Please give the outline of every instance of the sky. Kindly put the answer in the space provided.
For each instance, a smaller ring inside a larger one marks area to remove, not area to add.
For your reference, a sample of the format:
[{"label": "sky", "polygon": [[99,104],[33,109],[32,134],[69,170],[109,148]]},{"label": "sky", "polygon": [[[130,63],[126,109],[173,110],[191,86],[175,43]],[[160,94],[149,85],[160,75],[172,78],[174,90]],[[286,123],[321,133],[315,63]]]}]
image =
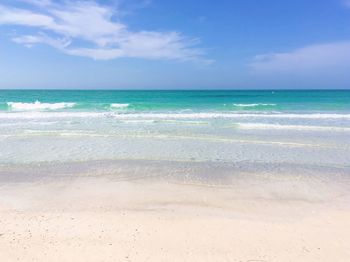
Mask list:
[{"label": "sky", "polygon": [[0,0],[0,88],[5,89],[23,88],[68,89],[322,89],[350,89],[350,0],[295,0],[291,1],[271,0],[220,0],[216,1],[202,0],[91,0],[87,1],[65,0]]}]

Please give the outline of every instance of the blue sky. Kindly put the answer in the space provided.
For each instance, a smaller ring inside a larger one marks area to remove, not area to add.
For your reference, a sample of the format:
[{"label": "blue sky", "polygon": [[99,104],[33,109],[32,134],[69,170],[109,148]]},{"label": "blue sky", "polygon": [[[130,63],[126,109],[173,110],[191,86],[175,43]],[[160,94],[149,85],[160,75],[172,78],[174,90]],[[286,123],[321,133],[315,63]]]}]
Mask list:
[{"label": "blue sky", "polygon": [[295,88],[350,88],[350,0],[297,0],[291,1],[269,0],[231,0],[209,1],[185,0],[111,0],[107,1],[39,0],[0,0],[0,88],[83,88],[106,89],[110,88],[161,89],[198,89]]}]

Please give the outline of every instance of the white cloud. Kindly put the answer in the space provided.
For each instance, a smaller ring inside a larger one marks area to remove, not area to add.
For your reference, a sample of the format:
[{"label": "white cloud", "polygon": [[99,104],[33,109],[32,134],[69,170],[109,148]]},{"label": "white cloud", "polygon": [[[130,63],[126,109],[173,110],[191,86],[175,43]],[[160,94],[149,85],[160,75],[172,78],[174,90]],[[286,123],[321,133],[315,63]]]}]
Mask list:
[{"label": "white cloud", "polygon": [[189,60],[197,58],[201,56],[201,52],[196,49],[190,49],[189,47],[191,43],[184,44],[186,40],[181,37],[178,33],[167,33],[145,32],[139,32],[131,35],[119,42],[119,48],[75,48],[64,50],[67,54],[90,57],[99,60],[104,60],[122,57],[135,57],[151,59],[161,59],[166,58],[166,59]]},{"label": "white cloud", "polygon": [[132,31],[128,29],[127,25],[118,20],[118,13],[111,7],[99,4],[93,1],[66,1],[60,4],[54,2],[49,0],[21,0],[24,2],[35,7],[37,11],[4,6],[0,6],[0,24],[14,25],[39,29],[39,33],[32,35],[22,35],[13,37],[13,41],[29,46],[37,44],[46,44],[54,47],[67,54],[106,60],[124,57],[129,57],[155,59],[200,60],[202,55],[201,50],[195,47],[198,43],[197,39],[186,38],[180,32]]},{"label": "white cloud", "polygon": [[350,41],[343,42],[339,42],[324,44],[313,45],[304,47],[290,52],[265,54],[256,56],[250,65],[254,72],[265,74],[277,73],[308,74],[315,72],[321,72],[348,69],[350,68]]},{"label": "white cloud", "polygon": [[36,44],[43,43],[49,45],[58,49],[63,50],[71,44],[70,40],[66,38],[56,39],[49,37],[44,34],[38,34],[40,35],[32,36],[33,35],[20,36],[12,38],[13,41],[20,44],[23,44],[28,47],[31,47]]},{"label": "white cloud", "polygon": [[25,10],[16,8],[6,7],[0,5],[0,24],[8,24],[21,25],[37,27],[43,27],[43,28],[47,27],[51,27],[54,23],[54,21],[52,17],[46,15],[35,13]]}]

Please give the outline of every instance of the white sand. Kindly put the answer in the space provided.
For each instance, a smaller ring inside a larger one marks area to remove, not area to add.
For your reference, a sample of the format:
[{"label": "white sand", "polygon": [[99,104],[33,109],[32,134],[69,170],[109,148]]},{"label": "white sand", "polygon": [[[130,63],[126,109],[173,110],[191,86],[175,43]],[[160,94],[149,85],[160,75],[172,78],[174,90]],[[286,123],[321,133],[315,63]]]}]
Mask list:
[{"label": "white sand", "polygon": [[21,183],[3,184],[0,188],[0,261],[180,261],[239,261],[246,262],[279,261],[318,262],[322,261],[343,262],[350,261],[350,211],[341,196],[330,196],[326,198],[286,198],[281,195],[254,193],[247,190],[235,188],[214,188],[155,182],[115,182],[104,179],[90,178],[36,183]]}]

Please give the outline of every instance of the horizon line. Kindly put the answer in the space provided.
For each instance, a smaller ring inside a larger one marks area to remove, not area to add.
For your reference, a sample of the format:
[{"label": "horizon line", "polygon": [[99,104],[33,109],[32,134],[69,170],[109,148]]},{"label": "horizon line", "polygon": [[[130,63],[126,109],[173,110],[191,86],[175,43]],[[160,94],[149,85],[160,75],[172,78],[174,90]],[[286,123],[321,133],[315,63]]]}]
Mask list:
[{"label": "horizon line", "polygon": [[129,88],[104,88],[100,89],[96,88],[1,88],[0,86],[0,91],[350,91],[350,87],[348,88],[263,88],[259,89],[251,88],[221,88],[217,89],[207,88],[195,89],[197,88],[191,89],[174,88],[169,89],[145,88],[147,89]]}]

